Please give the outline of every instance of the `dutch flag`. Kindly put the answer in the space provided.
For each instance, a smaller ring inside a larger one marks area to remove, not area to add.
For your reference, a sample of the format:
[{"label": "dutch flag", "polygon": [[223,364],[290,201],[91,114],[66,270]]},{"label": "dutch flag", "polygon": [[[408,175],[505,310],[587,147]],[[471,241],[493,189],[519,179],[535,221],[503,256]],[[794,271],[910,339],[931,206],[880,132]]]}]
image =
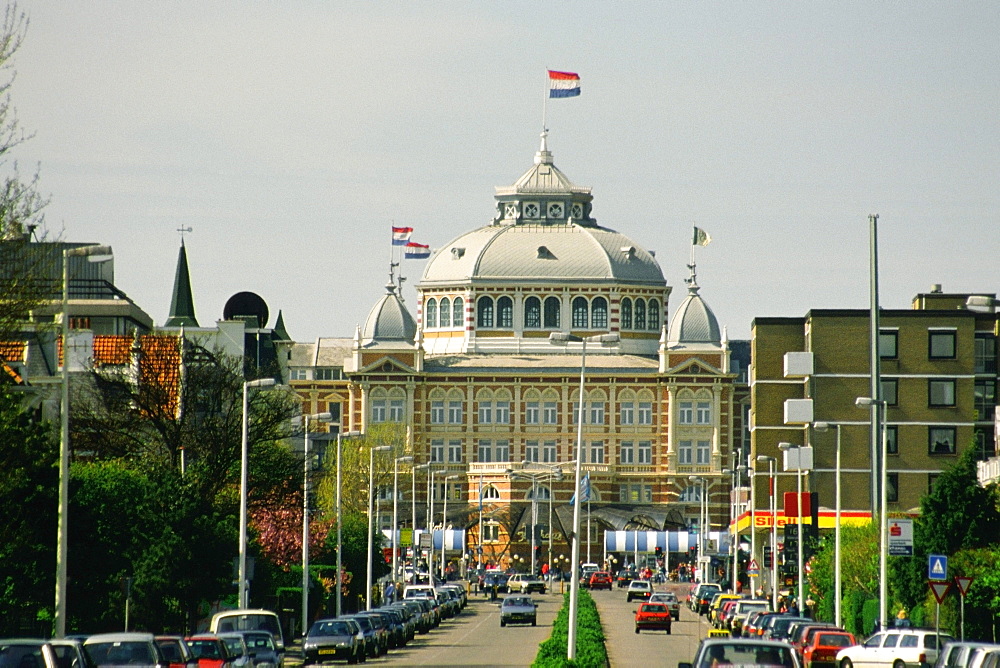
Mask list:
[{"label": "dutch flag", "polygon": [[550,85],[549,98],[561,98],[579,96],[581,91],[580,86],[580,76],[576,73],[548,70]]},{"label": "dutch flag", "polygon": [[405,246],[409,240],[413,231],[413,227],[398,227],[392,226],[392,245],[401,245]]}]

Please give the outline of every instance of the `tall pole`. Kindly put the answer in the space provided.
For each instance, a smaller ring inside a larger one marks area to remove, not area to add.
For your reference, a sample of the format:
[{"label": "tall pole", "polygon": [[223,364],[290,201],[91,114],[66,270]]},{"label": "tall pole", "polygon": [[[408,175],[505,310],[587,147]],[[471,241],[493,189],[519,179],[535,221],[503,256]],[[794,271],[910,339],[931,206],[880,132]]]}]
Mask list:
[{"label": "tall pole", "polygon": [[841,459],[841,424],[836,424],[836,454],[835,509],[835,623],[840,628],[842,619],[842,584],[841,561]]},{"label": "tall pole", "polygon": [[480,472],[479,481],[479,485],[478,498],[479,502],[478,533],[478,544],[477,565],[481,570],[483,567],[483,559],[484,555],[483,548],[483,474]]},{"label": "tall pole", "polygon": [[309,560],[310,556],[309,545],[309,496],[310,452],[310,421],[316,421],[329,422],[333,416],[328,412],[302,416],[304,433],[303,482],[303,509],[302,544],[302,634],[306,633],[309,627],[308,622],[308,609],[310,580],[309,575]]},{"label": "tall pole", "polygon": [[886,403],[882,401],[878,404],[881,409],[881,484],[880,499],[881,513],[879,518],[880,526],[880,629],[886,628],[887,620],[887,573],[888,531],[887,472],[887,452]]},{"label": "tall pole", "polygon": [[240,496],[239,556],[239,603],[241,608],[247,608],[249,604],[248,596],[247,563],[247,527],[248,467],[249,434],[248,417],[248,394],[249,388],[261,388],[275,386],[275,381],[272,377],[243,382],[242,413],[241,471]]},{"label": "tall pole", "polygon": [[[870,257],[870,397],[874,400],[881,400],[879,338],[879,330],[880,326],[879,313],[878,261],[877,238],[878,214],[871,214],[869,218]],[[881,453],[879,446],[879,416],[877,406],[873,403],[870,431],[870,448],[872,467],[870,482],[870,501],[873,520],[879,510],[879,495],[878,490],[880,479],[879,472],[882,466],[880,459]],[[885,623],[884,617],[880,622]]]},{"label": "tall pole", "polygon": [[399,559],[398,554],[398,534],[399,530],[398,515],[398,464],[401,462],[413,462],[413,456],[403,456],[394,459],[393,507],[392,548],[393,552],[392,563],[392,576],[393,582],[397,582],[399,578],[398,567],[398,563]]},{"label": "tall pole", "polygon": [[418,555],[416,537],[417,518],[416,509],[416,470],[428,469],[430,465],[429,462],[412,467],[411,473],[411,511],[412,515],[411,522],[411,547],[413,554],[413,573],[416,574],[417,557]]},{"label": "tall pole", "polygon": [[530,573],[533,574],[536,572],[536,558],[535,554],[536,540],[537,512],[537,477],[532,475],[532,482],[531,529],[531,541],[530,539],[531,550],[530,563],[531,569]]},{"label": "tall pole", "polygon": [[776,459],[771,457],[769,462],[771,519],[772,579],[772,609],[776,611],[778,602],[778,570],[777,565],[778,561],[777,546],[777,500],[776,477]]},{"label": "tall pole", "polygon": [[580,493],[581,471],[581,463],[583,459],[583,433],[586,359],[586,337],[582,340],[581,359],[581,369],[579,393],[579,410],[577,430],[576,457],[574,490],[575,500],[573,507],[573,537],[571,550],[572,560],[571,567],[570,598],[567,645],[567,659],[574,662],[576,655],[577,625],[579,586],[580,539],[579,541],[581,497]]},{"label": "tall pole", "polygon": [[[750,538],[751,542],[750,555],[750,561],[757,561],[756,550],[756,514],[755,510],[756,502],[756,485],[755,481],[756,475],[756,468],[750,455],[749,454],[746,462],[750,479]],[[748,579],[751,584],[751,594],[755,597],[757,588],[754,583],[757,582],[748,576]],[[758,573],[762,573],[762,568],[758,567]]]},{"label": "tall pole", "polygon": [[796,451],[797,464],[796,468],[797,486],[797,518],[798,536],[797,545],[798,595],[797,608],[800,612],[800,614],[804,614],[804,581],[805,577],[804,568],[804,556],[803,545],[805,538],[804,525],[803,520],[801,452],[797,447]]},{"label": "tall pole", "polygon": [[374,513],[374,453],[390,450],[391,445],[373,447],[370,450],[370,471],[368,495],[368,540],[366,578],[366,609],[371,611],[372,605],[373,573],[373,559],[375,522]]},{"label": "tall pole", "polygon": [[343,524],[341,490],[342,478],[341,463],[342,433],[338,430],[337,436],[336,487],[337,548],[336,553],[337,564],[336,585],[335,611],[338,618],[342,613],[342,522]]},{"label": "tall pole", "polygon": [[66,612],[68,540],[69,472],[70,464],[69,427],[69,333],[68,296],[69,290],[68,251],[64,249],[62,272],[62,321],[61,326],[62,354],[60,433],[59,488],[57,538],[58,545],[57,552],[55,601],[55,638],[65,638],[66,624]]},{"label": "tall pole", "polygon": [[444,477],[444,495],[441,534],[441,543],[442,543],[440,572],[442,582],[446,581],[445,573],[446,561],[446,539],[447,513],[448,491],[448,481],[460,477],[458,474]]}]

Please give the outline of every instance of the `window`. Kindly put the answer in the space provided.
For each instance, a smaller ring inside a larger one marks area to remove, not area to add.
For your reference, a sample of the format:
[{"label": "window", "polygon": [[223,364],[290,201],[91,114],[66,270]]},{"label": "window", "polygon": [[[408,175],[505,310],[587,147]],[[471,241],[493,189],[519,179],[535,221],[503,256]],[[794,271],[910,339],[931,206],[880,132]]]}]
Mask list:
[{"label": "window", "polygon": [[492,328],[494,325],[494,303],[491,297],[484,296],[479,298],[477,305],[477,327],[482,328]]},{"label": "window", "polygon": [[478,461],[482,463],[488,463],[493,461],[492,456],[493,454],[492,441],[483,439],[478,441]]},{"label": "window", "polygon": [[543,420],[544,424],[557,424],[557,402],[544,402],[543,407]]},{"label": "window", "polygon": [[541,309],[540,300],[536,297],[528,297],[524,303],[524,328],[541,328]]},{"label": "window", "polygon": [[444,401],[431,401],[431,424],[441,424],[445,423],[445,410]]},{"label": "window", "polygon": [[641,441],[638,445],[638,464],[652,464],[652,447],[650,441]]},{"label": "window", "polygon": [[932,426],[928,428],[929,438],[929,454],[955,454],[955,427]]},{"label": "window", "polygon": [[651,299],[648,303],[648,328],[651,330],[659,330],[659,305],[657,301]]},{"label": "window", "polygon": [[682,465],[691,465],[693,462],[693,445],[692,441],[688,440],[686,441],[679,441],[678,446],[678,463]]},{"label": "window", "polygon": [[696,463],[700,465],[706,465],[710,463],[710,458],[711,452],[710,441],[697,441],[697,452]]},{"label": "window", "polygon": [[697,402],[696,411],[696,423],[702,425],[711,424],[712,420],[711,402]]},{"label": "window", "polygon": [[976,452],[976,459],[982,461],[990,458],[995,455],[995,439],[994,430],[990,428],[975,427],[974,431]]},{"label": "window", "polygon": [[638,330],[646,329],[646,320],[645,313],[646,315],[645,301],[641,299],[636,299],[634,305],[634,327]]},{"label": "window", "polygon": [[652,503],[652,485],[639,483],[630,483],[628,484],[621,484],[619,488],[619,498],[620,502],[631,503]]},{"label": "window", "polygon": [[688,401],[686,402],[680,402],[679,411],[679,424],[694,424],[694,419],[693,402]]},{"label": "window", "polygon": [[945,331],[941,330],[929,330],[929,357],[932,359],[954,359],[956,355],[955,339],[956,335],[955,331],[949,330]]},{"label": "window", "polygon": [[891,503],[895,503],[899,501],[899,473],[886,473],[886,485],[887,483],[886,491],[887,501]]},{"label": "window", "polygon": [[544,304],[544,328],[558,328],[561,326],[560,307],[560,302],[559,298],[553,296],[545,299]]},{"label": "window", "polygon": [[593,329],[606,329],[608,325],[608,309],[607,300],[602,297],[595,297],[591,305],[591,325]]},{"label": "window", "polygon": [[597,425],[601,425],[605,424],[605,402],[590,402],[590,424]]},{"label": "window", "polygon": [[525,446],[525,460],[529,462],[540,462],[540,450],[538,441],[533,440],[531,441],[526,441]]},{"label": "window", "polygon": [[404,399],[391,399],[389,403],[389,422],[402,422],[404,419]]},{"label": "window", "polygon": [[386,421],[386,399],[373,399],[371,406],[371,419],[373,423],[381,423]]},{"label": "window", "polygon": [[543,444],[543,463],[553,463],[557,462],[557,445],[555,441],[545,441]]},{"label": "window", "polygon": [[540,420],[540,415],[539,402],[535,401],[526,402],[525,415],[525,424],[539,424]]},{"label": "window", "polygon": [[448,421],[452,424],[459,424],[463,422],[463,401],[449,401],[448,406]]},{"label": "window", "polygon": [[493,406],[492,402],[479,402],[478,415],[478,422],[481,424],[492,424]]},{"label": "window", "polygon": [[939,380],[932,379],[928,381],[928,396],[929,406],[934,407],[946,407],[955,406],[955,379]]},{"label": "window", "polygon": [[579,402],[573,402],[571,410],[571,424],[575,425],[579,424],[580,414],[580,407]]},{"label": "window", "polygon": [[293,368],[289,370],[289,380],[308,380],[309,378],[308,369],[302,368]]},{"label": "window", "polygon": [[974,387],[974,401],[976,414],[975,419],[979,421],[993,421],[994,417],[996,401],[996,383],[992,380],[976,380]]},{"label": "window", "polygon": [[[483,525],[483,543],[494,543],[499,542],[500,528],[500,524],[493,522],[485,522]],[[495,488],[490,487],[489,489],[496,491]],[[499,498],[499,493],[497,492],[497,498]]]},{"label": "window", "polygon": [[620,403],[619,422],[622,425],[630,425],[634,424],[635,416],[635,408],[634,404],[630,402],[630,403]]},{"label": "window", "polygon": [[887,454],[898,454],[898,426],[892,425],[886,427]]},{"label": "window", "polygon": [[633,464],[635,460],[634,442],[621,442],[619,449],[619,464]]},{"label": "window", "polygon": [[997,359],[996,336],[988,333],[976,333],[975,338],[975,365],[974,372],[978,374],[983,373],[995,374],[997,371]]},{"label": "window", "polygon": [[491,485],[487,485],[482,488],[482,496],[483,500],[493,500],[491,501],[499,500],[501,497],[499,490],[495,486]]},{"label": "window", "polygon": [[444,440],[432,440],[430,454],[431,458],[431,462],[439,463],[444,461]]},{"label": "window", "polygon": [[510,424],[510,401],[497,401],[495,404],[495,409],[494,418],[496,424]]},{"label": "window", "polygon": [[448,459],[449,463],[462,463],[463,459],[463,445],[461,440],[450,440],[448,444]]},{"label": "window", "polygon": [[898,379],[881,379],[880,383],[882,398],[888,406],[894,406],[898,404]]},{"label": "window", "polygon": [[425,317],[426,327],[431,328],[437,327],[437,317],[438,313],[437,308],[437,299],[432,298],[427,301],[425,309]]},{"label": "window", "polygon": [[650,425],[653,423],[652,414],[652,402],[639,402],[638,416],[640,425]]},{"label": "window", "polygon": [[447,298],[442,298],[440,302],[440,327],[451,327],[451,301]]},{"label": "window", "polygon": [[593,441],[591,444],[589,462],[596,464],[604,464],[604,441]]},{"label": "window", "polygon": [[464,302],[461,298],[457,297],[453,299],[452,314],[452,318],[453,326],[458,327],[463,326],[464,318],[463,310],[464,308]]},{"label": "window", "polygon": [[500,462],[505,462],[510,461],[509,440],[497,440],[495,448],[495,461]]},{"label": "window", "polygon": [[510,297],[503,296],[497,299],[497,327],[504,328],[513,328],[513,319],[512,315],[513,307],[513,303]]},{"label": "window", "polygon": [[894,330],[880,330],[879,335],[879,354],[881,359],[898,359],[898,332]]},{"label": "window", "polygon": [[339,376],[337,368],[324,367],[315,369],[315,378],[318,380],[336,380]]},{"label": "window", "polygon": [[632,301],[628,298],[623,298],[621,302],[621,325],[622,329],[632,329]]},{"label": "window", "polygon": [[586,298],[580,296],[573,299],[572,304],[572,327],[575,329],[587,329],[589,321],[589,306]]}]

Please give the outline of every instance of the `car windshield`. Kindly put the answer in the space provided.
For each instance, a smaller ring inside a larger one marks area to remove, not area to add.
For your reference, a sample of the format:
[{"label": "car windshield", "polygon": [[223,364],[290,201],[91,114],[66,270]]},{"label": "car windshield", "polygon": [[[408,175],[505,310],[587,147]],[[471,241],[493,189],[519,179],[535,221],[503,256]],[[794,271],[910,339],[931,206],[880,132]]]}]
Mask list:
[{"label": "car windshield", "polygon": [[105,642],[93,643],[85,645],[85,649],[93,664],[99,666],[119,665],[144,666],[154,666],[156,662],[149,644],[145,642],[123,642]]},{"label": "car windshield", "polygon": [[272,635],[263,633],[245,633],[244,638],[248,649],[260,651],[261,650],[275,650]]},{"label": "car windshield", "polygon": [[41,653],[41,649],[40,645],[0,644],[0,668],[41,668],[45,665]]},{"label": "car windshield", "polygon": [[505,607],[522,606],[528,606],[532,605],[531,599],[526,597],[509,597],[504,600],[503,604]]},{"label": "car windshield", "polygon": [[734,668],[741,667],[752,667],[791,668],[795,666],[790,647],[778,645],[764,645],[751,643],[731,642],[710,644],[703,653],[696,668],[710,668],[721,665]]},{"label": "car windshield", "polygon": [[662,604],[643,604],[640,608],[641,612],[660,613],[667,613],[668,611],[667,607]]},{"label": "car windshield", "polygon": [[187,639],[187,643],[195,658],[218,659],[222,659],[222,652],[219,644],[216,640],[202,639]]},{"label": "car windshield", "polygon": [[256,614],[250,613],[225,616],[219,620],[217,631],[224,632],[250,630],[262,630],[270,632],[274,637],[280,637],[280,629],[276,615]]},{"label": "car windshield", "polygon": [[367,632],[373,630],[373,626],[370,619],[363,617],[357,617],[353,619],[356,621],[363,631]]}]

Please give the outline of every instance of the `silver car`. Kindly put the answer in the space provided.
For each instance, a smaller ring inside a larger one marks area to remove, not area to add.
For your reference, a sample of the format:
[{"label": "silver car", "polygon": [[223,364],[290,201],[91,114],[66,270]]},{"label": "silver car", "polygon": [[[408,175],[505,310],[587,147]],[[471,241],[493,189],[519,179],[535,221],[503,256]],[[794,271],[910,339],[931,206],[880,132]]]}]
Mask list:
[{"label": "silver car", "polygon": [[537,606],[529,596],[521,595],[511,595],[503,599],[500,609],[500,626],[503,627],[508,624],[521,623],[529,623],[535,627],[537,623]]}]

